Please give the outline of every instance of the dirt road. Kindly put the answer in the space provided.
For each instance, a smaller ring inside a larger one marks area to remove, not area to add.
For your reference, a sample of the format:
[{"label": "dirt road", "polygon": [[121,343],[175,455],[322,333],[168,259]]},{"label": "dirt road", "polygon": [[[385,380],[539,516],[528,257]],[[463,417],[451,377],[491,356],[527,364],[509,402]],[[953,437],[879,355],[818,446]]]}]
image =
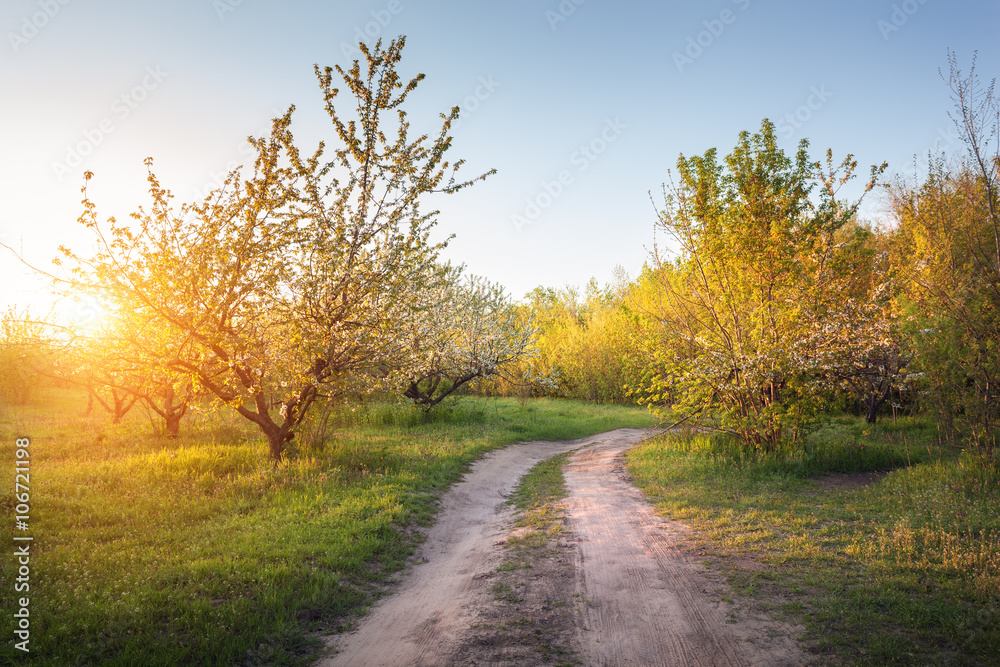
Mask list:
[{"label": "dirt road", "polygon": [[[577,448],[564,472],[570,493],[566,503],[570,542],[565,545],[573,570],[575,608],[563,616],[577,658],[586,665],[799,665],[805,661],[786,628],[767,621],[731,618],[734,610],[720,600],[726,591],[705,576],[703,568],[673,545],[684,527],[658,518],[625,476],[620,454],[643,438],[642,430],[621,429],[576,441],[525,443],[494,452],[475,463],[466,477],[442,498],[442,512],[396,592],[379,602],[351,633],[330,638],[330,646],[338,652],[320,664],[327,666],[521,664],[497,658],[496,650],[477,653],[475,647],[486,642],[467,640],[486,608],[496,605],[489,583],[501,560],[503,536],[510,528],[512,510],[503,500],[524,473],[541,460]],[[535,655],[530,664],[547,664]]]},{"label": "dirt road", "polygon": [[794,642],[785,635],[792,629],[745,618],[730,623],[730,616],[735,610],[720,600],[726,591],[704,577],[704,568],[674,545],[685,526],[659,518],[627,478],[621,454],[633,444],[629,437],[613,436],[576,453],[564,470],[568,493],[569,529],[578,538],[577,587],[585,597],[577,636],[587,665],[685,665],[724,666],[763,665],[772,667],[803,664],[803,657]]}]

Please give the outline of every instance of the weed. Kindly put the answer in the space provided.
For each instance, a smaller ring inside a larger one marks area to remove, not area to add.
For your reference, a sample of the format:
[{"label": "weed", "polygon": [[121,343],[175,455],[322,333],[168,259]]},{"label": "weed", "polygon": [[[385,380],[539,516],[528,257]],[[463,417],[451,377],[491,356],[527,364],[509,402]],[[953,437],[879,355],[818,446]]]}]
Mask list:
[{"label": "weed", "polygon": [[522,600],[517,594],[512,587],[507,584],[502,582],[498,582],[491,588],[495,600],[500,601],[508,602],[516,604],[522,602]]}]

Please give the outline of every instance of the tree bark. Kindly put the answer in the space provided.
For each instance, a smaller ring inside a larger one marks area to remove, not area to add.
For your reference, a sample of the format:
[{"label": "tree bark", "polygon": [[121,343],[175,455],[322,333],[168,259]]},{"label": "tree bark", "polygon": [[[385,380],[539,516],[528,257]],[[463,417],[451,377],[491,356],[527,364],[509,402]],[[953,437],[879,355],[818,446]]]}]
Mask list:
[{"label": "tree bark", "polygon": [[273,464],[276,468],[282,461],[286,443],[292,440],[294,435],[282,427],[266,428],[262,427],[268,440],[269,449]]},{"label": "tree bark", "polygon": [[878,410],[888,397],[891,389],[891,384],[887,384],[880,393],[873,393],[865,398],[866,409],[866,423],[874,425],[877,421]]}]

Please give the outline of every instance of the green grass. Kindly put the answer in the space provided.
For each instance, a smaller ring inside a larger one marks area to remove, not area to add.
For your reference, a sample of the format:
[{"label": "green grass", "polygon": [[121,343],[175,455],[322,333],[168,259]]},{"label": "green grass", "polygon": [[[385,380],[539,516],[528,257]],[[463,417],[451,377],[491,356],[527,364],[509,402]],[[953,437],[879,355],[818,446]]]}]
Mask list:
[{"label": "green grass", "polygon": [[511,586],[502,582],[498,582],[491,588],[494,595],[494,599],[499,602],[507,602],[515,604],[522,602],[522,600]]},{"label": "green grass", "polygon": [[507,501],[519,510],[514,527],[528,530],[519,531],[517,536],[509,538],[506,558],[499,569],[506,570],[530,567],[532,559],[562,532],[564,513],[562,507],[558,502],[568,496],[562,470],[572,453],[566,452],[538,463],[521,479]]},{"label": "green grass", "polygon": [[[628,470],[665,516],[685,522],[697,530],[688,545],[724,571],[738,592],[768,606],[771,612],[804,625],[806,646],[819,663],[991,665],[1000,653],[1000,482],[981,470],[969,455],[937,449],[934,425],[909,420],[872,427],[851,419],[837,419],[811,437],[802,450],[768,456],[743,454],[731,443],[701,435],[669,436],[642,444],[627,455]],[[863,488],[834,488],[817,481],[828,473],[878,470],[888,473],[878,482]]]},{"label": "green grass", "polygon": [[522,514],[564,498],[568,495],[562,470],[572,452],[567,452],[550,458],[537,464],[525,475],[521,479],[515,489],[511,494],[510,501]]},{"label": "green grass", "polygon": [[[265,443],[249,424],[227,413],[199,413],[186,420],[178,440],[157,438],[138,410],[117,426],[101,416],[81,417],[85,400],[71,392],[54,391],[33,406],[0,410],[0,457],[12,482],[15,438],[31,437],[32,548],[30,593],[31,653],[25,656],[6,639],[0,649],[0,661],[42,665],[309,664],[321,644],[316,635],[341,627],[374,600],[380,585],[400,569],[420,538],[414,528],[432,523],[438,497],[481,453],[520,440],[576,438],[622,426],[646,426],[650,422],[644,410],[545,400],[531,401],[522,409],[516,401],[467,398],[432,415],[430,421],[407,405],[379,403],[338,407],[323,421],[315,418],[284,465],[272,468]],[[12,593],[15,565],[7,550],[0,566],[1,586]],[[14,594],[4,594],[4,637],[13,638]],[[0,498],[11,526],[14,503],[10,482]],[[12,544],[12,527],[6,528],[5,544]]]}]

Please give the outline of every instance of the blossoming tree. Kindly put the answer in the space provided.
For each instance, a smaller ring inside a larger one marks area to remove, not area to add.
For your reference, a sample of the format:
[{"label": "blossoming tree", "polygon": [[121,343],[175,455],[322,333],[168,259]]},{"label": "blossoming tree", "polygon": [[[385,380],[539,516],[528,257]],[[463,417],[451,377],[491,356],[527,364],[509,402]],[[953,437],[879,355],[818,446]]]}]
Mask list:
[{"label": "blossoming tree", "polygon": [[410,375],[406,377],[404,395],[427,412],[465,384],[480,378],[487,379],[501,376],[507,368],[532,355],[536,329],[508,299],[502,287],[475,276],[464,277],[460,269],[449,269],[427,309],[412,322]]},{"label": "blossoming tree", "polygon": [[[644,395],[654,404],[668,404],[675,417],[735,435],[753,448],[772,450],[812,411],[813,382],[818,378],[796,342],[808,337],[815,324],[806,314],[807,309],[825,318],[836,309],[836,296],[824,289],[824,270],[836,257],[835,234],[854,218],[858,203],[845,205],[837,199],[837,189],[851,178],[857,163],[849,156],[836,168],[828,151],[826,168],[809,158],[805,139],[793,158],[778,148],[774,125],[765,119],[758,133],[741,132],[736,148],[720,163],[713,148],[703,155],[678,159],[679,182],[667,189],[658,225],[675,243],[675,258],[654,257],[661,276],[656,317],[659,329],[658,371],[654,373]],[[864,192],[871,190],[881,170],[875,166]]]},{"label": "blossoming tree", "polygon": [[[412,138],[403,104],[424,76],[404,81],[397,72],[405,39],[399,38],[388,45],[360,46],[366,62],[355,61],[351,68],[315,68],[321,92],[339,144],[331,152],[324,143],[303,154],[291,131],[294,106],[274,121],[270,136],[250,139],[257,155],[248,175],[237,169],[202,202],[173,207],[171,193],[161,186],[148,161],[151,206],[133,213],[131,226],[111,218],[102,224],[84,186],[83,224],[95,231],[101,249],[89,259],[63,249],[76,268],[69,281],[72,288],[91,290],[108,303],[123,304],[172,332],[165,366],[185,375],[259,427],[268,440],[271,457],[277,463],[312,404],[323,397],[390,386],[413,373],[400,366],[407,324],[426,303],[427,291],[440,281],[436,254],[445,244],[429,240],[437,211],[424,212],[419,205],[431,193],[455,193],[489,174],[465,181],[455,180],[461,162],[449,163],[444,156],[451,147],[450,129],[459,108],[445,114],[439,134]],[[353,117],[337,108],[339,89],[334,86],[334,69],[356,102]]]}]

